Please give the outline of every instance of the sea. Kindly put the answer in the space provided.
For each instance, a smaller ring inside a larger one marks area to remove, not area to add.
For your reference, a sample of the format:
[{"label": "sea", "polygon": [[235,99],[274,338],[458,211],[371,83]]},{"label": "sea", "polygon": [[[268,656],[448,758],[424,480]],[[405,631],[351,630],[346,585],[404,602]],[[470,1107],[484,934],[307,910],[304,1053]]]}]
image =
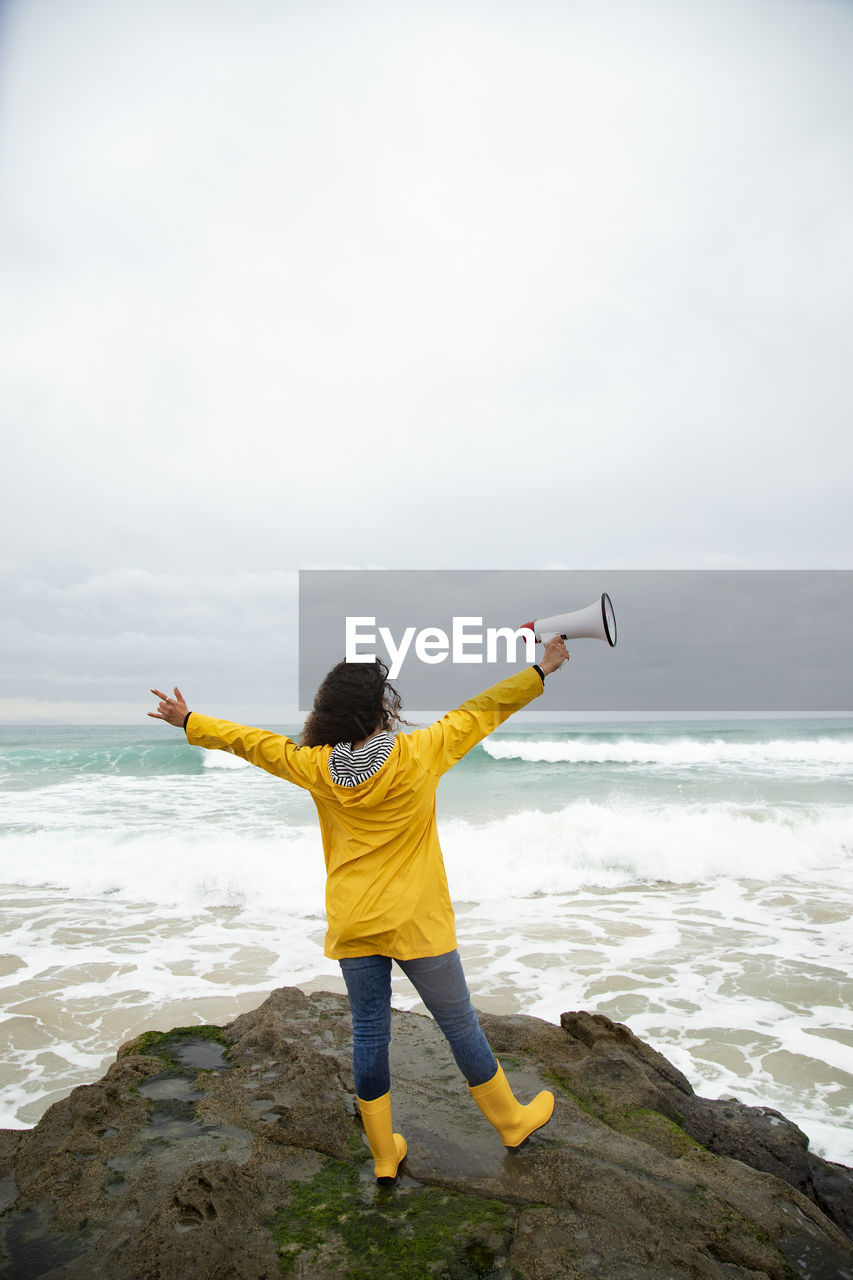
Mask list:
[{"label": "sea", "polygon": [[[783,1113],[798,1124],[820,1156],[853,1166],[853,720],[637,721],[543,726],[517,718],[479,745],[442,780],[438,794],[439,823],[463,960],[475,1004],[487,1012],[529,1014],[558,1024],[562,1011],[585,1009],[621,1022],[668,1057],[706,1098],[733,1097]],[[336,963],[324,957],[324,863],[314,808],[307,794],[227,754],[188,746],[180,732],[152,719],[137,727],[0,727],[0,1128],[32,1127],[52,1103],[104,1074],[119,1045],[146,1030],[230,1020],[282,985],[344,991]],[[394,1003],[401,1008],[421,1008],[402,974],[394,979]]]}]

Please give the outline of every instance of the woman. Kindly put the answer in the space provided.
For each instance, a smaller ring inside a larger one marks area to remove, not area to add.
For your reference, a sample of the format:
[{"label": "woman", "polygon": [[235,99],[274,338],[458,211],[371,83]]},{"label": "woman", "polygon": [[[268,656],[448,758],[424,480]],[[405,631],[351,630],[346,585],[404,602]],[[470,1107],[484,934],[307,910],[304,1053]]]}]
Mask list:
[{"label": "woman", "polygon": [[339,663],[320,684],[299,745],[288,737],[190,712],[177,687],[172,698],[155,689],[159,709],[148,714],[185,730],[189,744],[228,751],[309,791],[318,811],[327,872],[326,901],[328,924],[324,953],[340,962],[353,1018],[353,1069],[358,1102],[379,1181],[394,1180],[406,1151],[406,1141],[392,1130],[389,1067],[391,972],[392,960],[406,973],[446,1037],[475,1101],[509,1148],[515,1148],[551,1118],[554,1096],[545,1090],[527,1105],[518,1104],[489,1046],[472,1005],[456,947],[455,921],[436,826],[435,792],[442,775],[496,727],[542,692],[546,676],[569,658],[562,638],[549,642],[541,664],[524,669],[469,700],[427,728],[398,734],[401,703],[382,663]]}]

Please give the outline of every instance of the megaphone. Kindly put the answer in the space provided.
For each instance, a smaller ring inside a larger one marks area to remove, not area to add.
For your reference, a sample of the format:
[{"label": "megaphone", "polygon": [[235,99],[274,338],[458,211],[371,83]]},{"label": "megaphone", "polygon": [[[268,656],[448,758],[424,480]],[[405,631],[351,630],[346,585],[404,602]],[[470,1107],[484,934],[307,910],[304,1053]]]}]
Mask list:
[{"label": "megaphone", "polygon": [[533,630],[537,641],[546,644],[556,636],[561,636],[565,639],[578,638],[592,638],[607,641],[611,647],[615,647],[617,636],[615,614],[609,596],[605,593],[597,601],[585,608],[577,611],[535,619],[531,622],[523,624],[523,629]]}]

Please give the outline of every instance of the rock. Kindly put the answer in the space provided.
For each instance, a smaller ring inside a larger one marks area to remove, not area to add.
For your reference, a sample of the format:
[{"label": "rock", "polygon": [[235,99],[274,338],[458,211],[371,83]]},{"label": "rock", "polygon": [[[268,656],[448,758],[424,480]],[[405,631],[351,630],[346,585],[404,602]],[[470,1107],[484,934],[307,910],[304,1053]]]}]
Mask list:
[{"label": "rock", "polygon": [[519,1096],[550,1086],[556,1095],[554,1119],[518,1152],[507,1152],[473,1103],[433,1020],[409,1012],[393,1014],[392,1068],[395,1127],[406,1135],[410,1151],[396,1186],[378,1188],[354,1103],[349,1012],[344,996],[283,989],[224,1028],[196,1027],[146,1035],[123,1047],[105,1077],[52,1106],[33,1130],[0,1132],[0,1277],[9,1280],[266,1280],[283,1275],[321,1280],[475,1280],[587,1280],[672,1280],[681,1276],[704,1280],[853,1280],[853,1171],[815,1158],[798,1128],[772,1110],[699,1098],[681,1072],[627,1029],[597,1014],[565,1013],[558,1027],[532,1018],[483,1016],[483,1024]]},{"label": "rock", "polygon": [[808,1150],[808,1138],[796,1125],[771,1108],[749,1107],[735,1100],[713,1102],[696,1096],[688,1082],[664,1057],[632,1035],[629,1029],[596,1014],[563,1013],[560,1024],[576,1040],[586,1045],[587,1051],[565,1077],[574,1079],[596,1113],[624,1130],[630,1123],[625,1112],[648,1106],[670,1119],[709,1151],[741,1161],[784,1180],[808,1196],[853,1239],[853,1184],[850,1171],[821,1159]]}]

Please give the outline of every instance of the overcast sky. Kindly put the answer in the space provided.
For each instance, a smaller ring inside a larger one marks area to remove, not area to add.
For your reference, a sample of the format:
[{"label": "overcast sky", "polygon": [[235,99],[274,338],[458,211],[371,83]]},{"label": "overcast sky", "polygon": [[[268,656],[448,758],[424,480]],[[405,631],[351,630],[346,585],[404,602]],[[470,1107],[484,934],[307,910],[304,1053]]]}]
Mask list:
[{"label": "overcast sky", "polygon": [[851,568],[853,443],[853,5],[845,0],[339,0],[6,0],[0,9],[0,410],[3,434],[0,653],[0,720],[144,721],[149,685],[180,683],[192,705],[240,718],[288,719],[296,704],[296,585],[298,568],[565,569]]}]

